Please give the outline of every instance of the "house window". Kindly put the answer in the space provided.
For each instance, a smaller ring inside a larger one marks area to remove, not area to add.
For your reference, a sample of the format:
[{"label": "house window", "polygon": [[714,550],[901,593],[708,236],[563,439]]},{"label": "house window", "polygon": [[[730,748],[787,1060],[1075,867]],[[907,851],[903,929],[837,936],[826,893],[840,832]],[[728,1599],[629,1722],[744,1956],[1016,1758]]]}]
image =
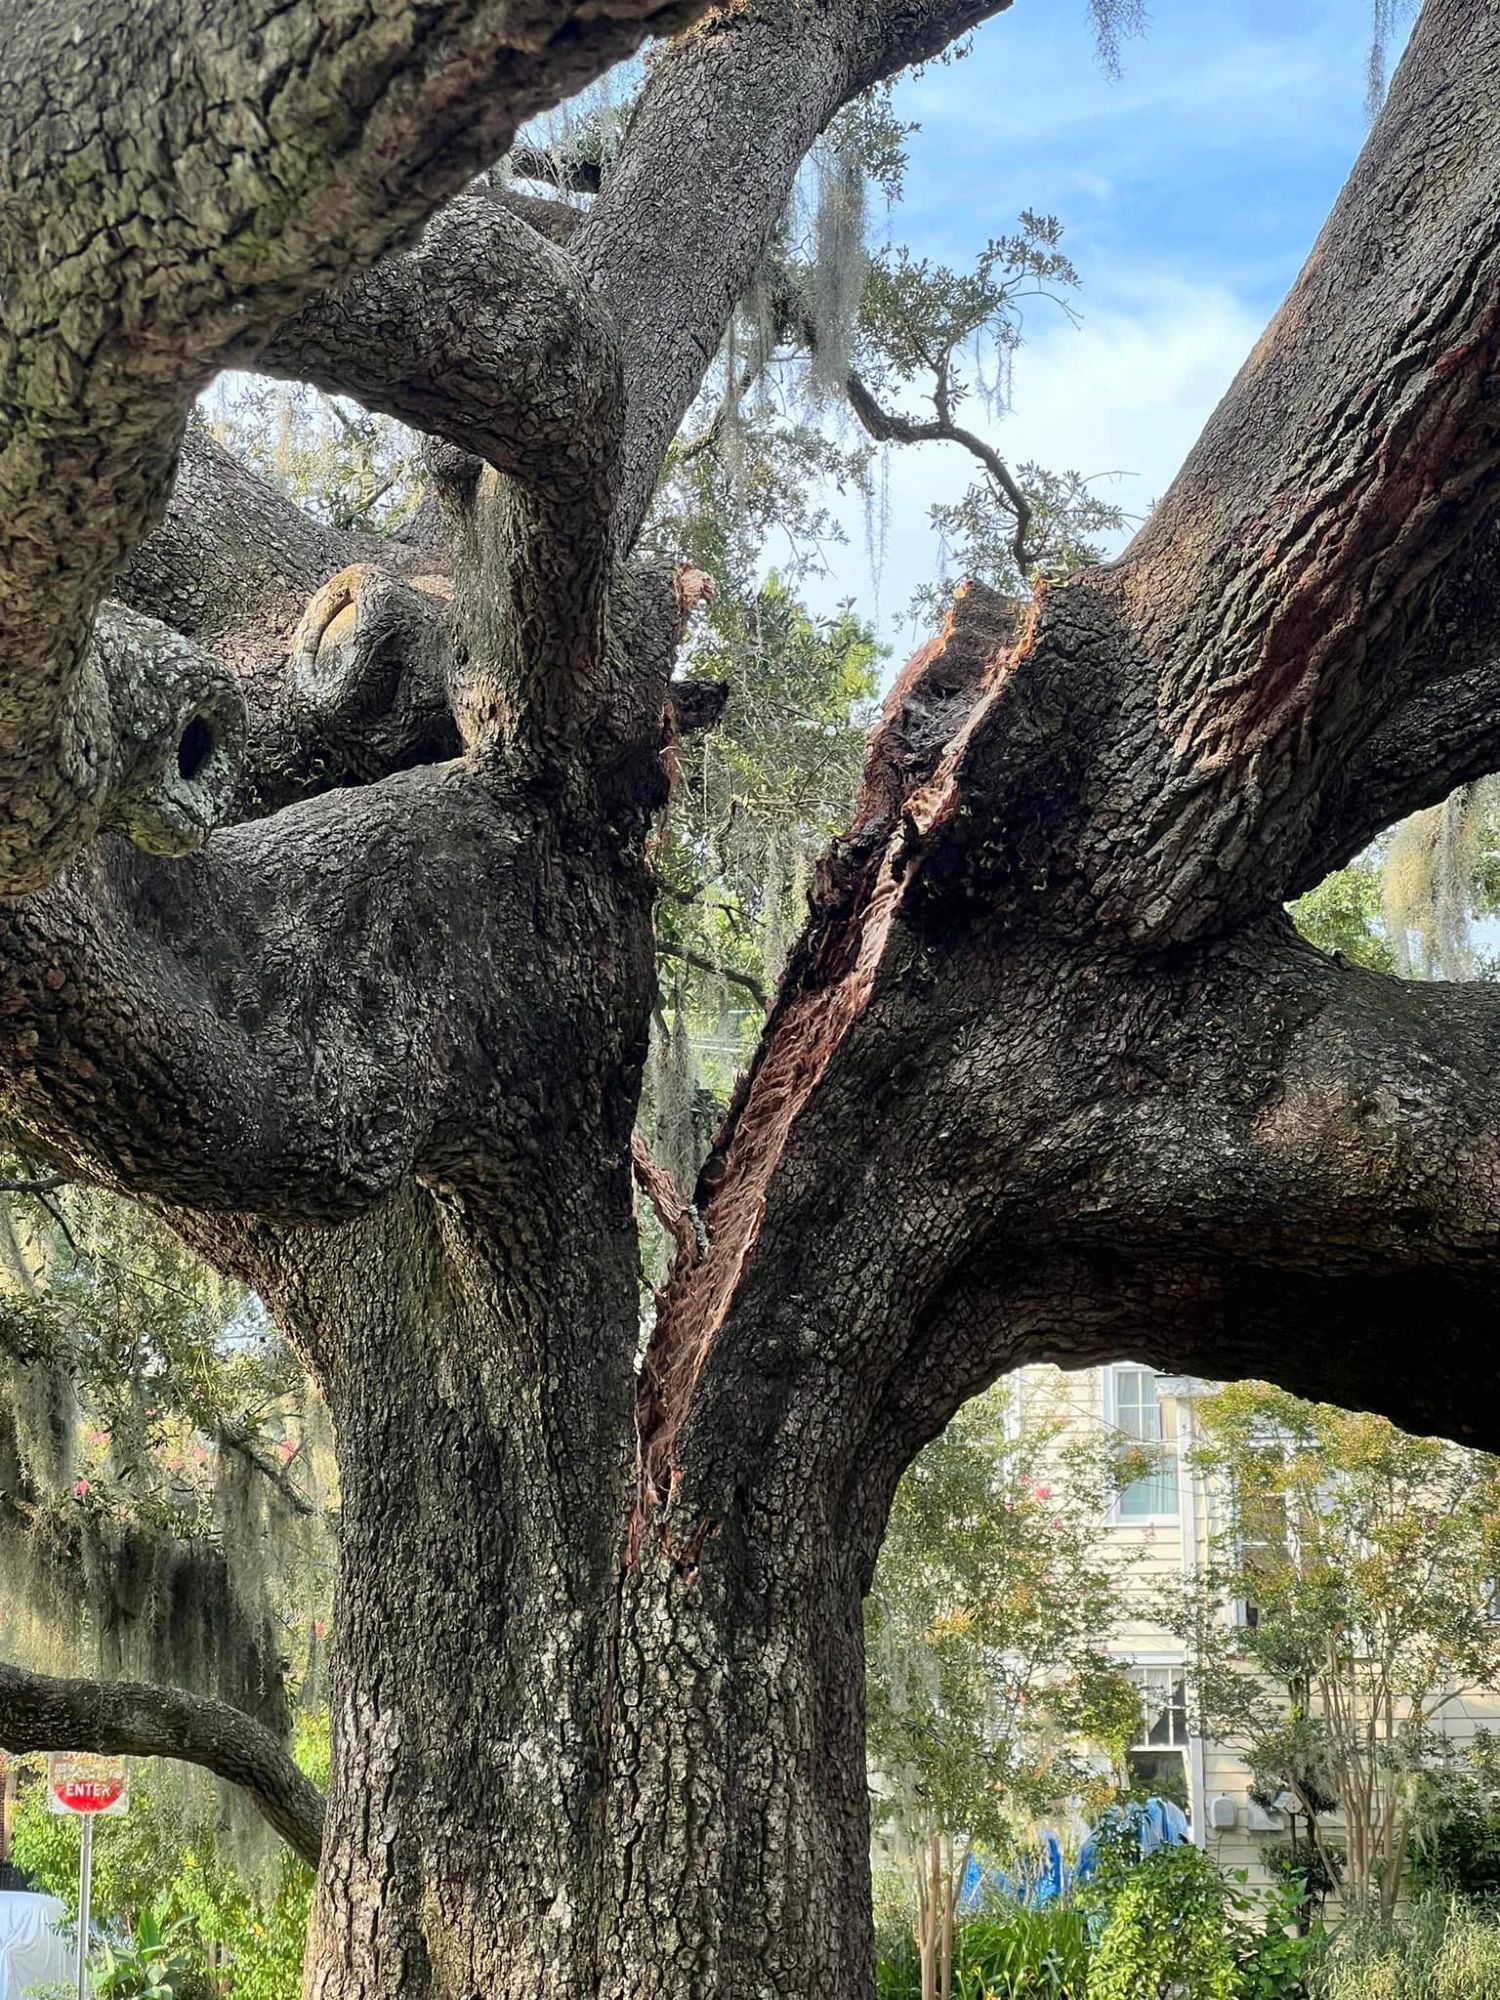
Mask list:
[{"label": "house window", "polygon": [[1110,1407],[1106,1413],[1120,1438],[1122,1449],[1149,1460],[1152,1468],[1125,1486],[1118,1495],[1115,1513],[1125,1522],[1177,1516],[1179,1511],[1178,1472],[1170,1412],[1160,1401],[1156,1372],[1139,1366],[1116,1366],[1109,1371]]},{"label": "house window", "polygon": [[1125,1759],[1132,1785],[1178,1804],[1185,1813],[1190,1810],[1187,1758],[1189,1738],[1184,1669],[1179,1665],[1134,1665],[1127,1671],[1140,1699],[1141,1719],[1137,1740],[1128,1747]]},{"label": "house window", "polygon": [[1240,1568],[1249,1586],[1249,1594],[1238,1603],[1238,1623],[1253,1630],[1259,1626],[1262,1613],[1255,1586],[1258,1578],[1284,1578],[1293,1556],[1294,1539],[1286,1494],[1276,1492],[1249,1495],[1239,1502],[1239,1546]]}]

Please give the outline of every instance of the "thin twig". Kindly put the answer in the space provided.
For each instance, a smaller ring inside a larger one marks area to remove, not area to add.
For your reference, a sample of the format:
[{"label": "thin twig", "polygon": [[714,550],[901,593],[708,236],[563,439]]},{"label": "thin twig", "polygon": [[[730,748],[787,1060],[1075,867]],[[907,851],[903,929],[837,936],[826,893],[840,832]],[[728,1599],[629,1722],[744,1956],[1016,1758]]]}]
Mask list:
[{"label": "thin twig", "polygon": [[220,1446],[235,1453],[270,1482],[297,1514],[310,1519],[316,1512],[315,1507],[297,1488],[288,1476],[285,1468],[277,1465],[260,1451],[247,1428],[224,1419],[216,1426],[214,1435]]},{"label": "thin twig", "polygon": [[1024,575],[1031,562],[1026,539],[1032,515],[1031,506],[1001,456],[975,433],[953,422],[946,385],[946,369],[940,376],[937,419],[922,422],[884,408],[852,369],[846,378],[846,391],[851,407],[868,434],[878,442],[948,442],[960,445],[981,462],[1012,508],[1017,521],[1011,549]]},{"label": "thin twig", "polygon": [[657,948],[660,954],[687,964],[705,973],[718,976],[749,991],[763,1011],[767,1005],[767,995],[764,985],[752,975],[717,963],[703,955],[685,947],[659,942]]}]

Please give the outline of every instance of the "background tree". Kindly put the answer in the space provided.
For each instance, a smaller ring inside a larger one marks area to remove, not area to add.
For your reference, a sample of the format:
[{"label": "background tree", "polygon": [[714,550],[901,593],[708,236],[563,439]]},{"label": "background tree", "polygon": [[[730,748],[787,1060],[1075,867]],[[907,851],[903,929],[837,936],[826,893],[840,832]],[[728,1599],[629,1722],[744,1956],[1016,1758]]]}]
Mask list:
[{"label": "background tree", "polygon": [[[1196,1405],[1202,1443],[1195,1460],[1225,1504],[1209,1562],[1187,1594],[1182,1628],[1192,1645],[1194,1698],[1205,1733],[1240,1746],[1266,1801],[1290,1789],[1328,1872],[1348,1901],[1390,1916],[1400,1895],[1408,1854],[1435,1776],[1454,1761],[1439,1718],[1453,1702],[1500,1679],[1500,1629],[1489,1579],[1500,1566],[1500,1462],[1435,1440],[1409,1437],[1377,1417],[1308,1404],[1261,1384],[1241,1384],[1217,1392]],[[1341,1823],[1331,1847],[1328,1815],[1336,1810]]]},{"label": "background tree", "polygon": [[[976,585],[890,692],[845,836],[825,860],[760,1041],[692,1190],[667,1191],[632,1143],[656,980],[648,845],[669,786],[660,754],[705,714],[670,674],[698,582],[641,547],[660,473],[817,142],[847,105],[999,11],[981,0],[753,0],[703,13],[687,5],[295,0],[86,12],[52,0],[7,16],[0,466],[0,1016],[7,1111],[36,1159],[142,1198],[267,1302],[331,1409],[342,1498],[333,1770],[326,1815],[267,1731],[177,1691],[4,1672],[0,1727],[9,1745],[174,1749],[247,1782],[319,1854],[309,1994],[860,1995],[870,1979],[861,1608],[900,1471],[969,1396],[1018,1361],[1122,1355],[1226,1377],[1256,1371],[1478,1441],[1500,1438],[1500,1395],[1483,1364],[1497,1246],[1493,988],[1392,982],[1299,942],[1282,909],[1393,824],[1494,768],[1493,361],[1500,318],[1500,225],[1493,202],[1500,26],[1479,0],[1429,0],[1364,152],[1304,274],[1174,484],[1119,562],[1046,583],[1025,608]],[[185,421],[215,371],[249,364],[383,411],[433,436],[432,507],[416,540],[348,534],[296,510]],[[488,180],[520,128],[656,32],[669,31],[614,151],[549,195]],[[674,1267],[642,1345],[631,1160],[673,1218]]]},{"label": "background tree", "polygon": [[342,531],[392,535],[411,525],[423,492],[418,436],[402,425],[364,409],[349,399],[328,395],[306,385],[240,376],[221,378],[207,400],[205,419],[214,438],[318,519]]},{"label": "background tree", "polygon": [[8,1163],[8,1193],[0,1197],[0,1359],[0,1647],[58,1672],[89,1667],[113,1676],[161,1677],[234,1704],[285,1734],[294,1700],[313,1705],[326,1699],[325,1633],[330,1612],[336,1474],[325,1412],[258,1300],[214,1272],[141,1208],[95,1189],[69,1184],[18,1159]]},{"label": "background tree", "polygon": [[1089,1813],[1114,1797],[1117,1773],[1099,1754],[1114,1748],[1117,1764],[1139,1721],[1138,1697],[1106,1649],[1123,1613],[1122,1578],[1104,1565],[1097,1536],[1109,1474],[1096,1455],[1063,1446],[1060,1419],[1030,1408],[1022,1419],[1011,1384],[998,1384],[965,1406],[910,1468],[897,1493],[865,1615],[869,1673],[869,1750],[878,1819],[910,1867],[923,2000],[950,1993],[959,1891],[973,1853],[1010,1862],[1034,1846],[1039,1819]]}]

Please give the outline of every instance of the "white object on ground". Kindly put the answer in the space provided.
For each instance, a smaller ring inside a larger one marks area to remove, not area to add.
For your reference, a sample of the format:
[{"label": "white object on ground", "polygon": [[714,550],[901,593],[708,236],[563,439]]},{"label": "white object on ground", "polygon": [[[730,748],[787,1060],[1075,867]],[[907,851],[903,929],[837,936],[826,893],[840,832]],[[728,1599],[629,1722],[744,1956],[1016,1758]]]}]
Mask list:
[{"label": "white object on ground", "polygon": [[38,1987],[64,1988],[71,1992],[74,1978],[73,1948],[57,1927],[67,1916],[65,1905],[54,1897],[22,1891],[0,1891],[0,2000],[18,2000]]}]

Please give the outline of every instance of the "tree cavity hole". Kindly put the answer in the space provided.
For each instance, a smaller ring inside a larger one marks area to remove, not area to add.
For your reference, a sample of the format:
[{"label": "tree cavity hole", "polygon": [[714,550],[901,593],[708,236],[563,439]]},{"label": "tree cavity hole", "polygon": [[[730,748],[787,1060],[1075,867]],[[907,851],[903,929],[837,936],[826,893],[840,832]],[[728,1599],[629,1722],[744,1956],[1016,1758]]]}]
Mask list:
[{"label": "tree cavity hole", "polygon": [[187,725],[180,738],[177,749],[177,763],[180,776],[184,781],[191,782],[200,776],[214,749],[214,737],[204,718],[196,717]]}]

